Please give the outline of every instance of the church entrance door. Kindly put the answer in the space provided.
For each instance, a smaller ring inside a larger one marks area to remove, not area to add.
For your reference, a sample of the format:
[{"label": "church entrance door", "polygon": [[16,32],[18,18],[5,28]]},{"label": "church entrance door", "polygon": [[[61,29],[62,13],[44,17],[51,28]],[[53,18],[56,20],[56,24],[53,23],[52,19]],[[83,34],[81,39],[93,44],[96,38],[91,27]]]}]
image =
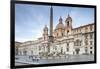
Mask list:
[{"label": "church entrance door", "polygon": [[80,49],[78,48],[75,50],[77,55],[79,54]]}]

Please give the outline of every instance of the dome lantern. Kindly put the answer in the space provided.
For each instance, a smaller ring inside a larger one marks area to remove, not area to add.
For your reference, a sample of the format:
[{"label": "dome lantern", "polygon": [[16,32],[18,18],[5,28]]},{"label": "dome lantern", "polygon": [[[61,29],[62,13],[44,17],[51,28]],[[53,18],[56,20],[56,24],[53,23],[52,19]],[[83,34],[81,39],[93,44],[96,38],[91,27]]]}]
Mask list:
[{"label": "dome lantern", "polygon": [[59,22],[60,23],[62,23],[62,17],[60,15]]},{"label": "dome lantern", "polygon": [[48,29],[47,25],[45,25],[44,30],[44,31],[48,31]]}]

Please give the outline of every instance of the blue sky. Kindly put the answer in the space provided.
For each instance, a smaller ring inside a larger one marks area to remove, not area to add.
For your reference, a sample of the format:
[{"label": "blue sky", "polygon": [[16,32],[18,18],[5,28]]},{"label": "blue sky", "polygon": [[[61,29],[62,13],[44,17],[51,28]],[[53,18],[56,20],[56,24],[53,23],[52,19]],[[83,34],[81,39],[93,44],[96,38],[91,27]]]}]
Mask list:
[{"label": "blue sky", "polygon": [[[21,4],[16,4],[15,7],[15,41],[19,41],[22,42],[31,40],[35,40],[40,37],[42,37],[43,29],[45,25],[47,25],[49,29],[50,17],[50,6],[37,5]],[[82,25],[91,24],[89,23],[94,23],[94,8],[87,8],[71,7],[57,6],[53,6],[53,17],[54,29],[59,22],[59,20],[60,16],[61,16],[63,20],[63,24],[65,24],[65,19],[67,18],[68,14],[72,17],[73,23],[72,21],[73,28],[78,27]]]}]

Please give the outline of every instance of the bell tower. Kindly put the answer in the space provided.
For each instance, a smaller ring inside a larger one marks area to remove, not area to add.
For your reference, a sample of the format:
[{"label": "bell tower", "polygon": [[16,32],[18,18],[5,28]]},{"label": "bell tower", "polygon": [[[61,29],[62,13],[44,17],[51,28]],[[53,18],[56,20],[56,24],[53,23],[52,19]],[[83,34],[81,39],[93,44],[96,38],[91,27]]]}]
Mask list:
[{"label": "bell tower", "polygon": [[68,13],[68,16],[65,21],[65,32],[66,36],[67,34],[71,34],[72,28],[72,19]]},{"label": "bell tower", "polygon": [[47,41],[48,39],[48,28],[46,24],[43,30],[43,39]]}]

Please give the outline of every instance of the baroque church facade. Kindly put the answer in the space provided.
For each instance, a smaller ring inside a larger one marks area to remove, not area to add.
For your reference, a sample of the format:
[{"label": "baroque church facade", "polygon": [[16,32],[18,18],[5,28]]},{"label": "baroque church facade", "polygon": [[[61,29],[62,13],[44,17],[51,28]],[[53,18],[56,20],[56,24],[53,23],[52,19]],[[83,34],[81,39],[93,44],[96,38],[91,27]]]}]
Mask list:
[{"label": "baroque church facade", "polygon": [[73,21],[73,20],[69,14],[65,20],[65,23],[63,23],[63,20],[61,16],[60,15],[59,22],[56,27],[57,28],[53,29],[53,9],[51,6],[50,11],[50,33],[48,33],[48,28],[46,24],[45,27],[43,29],[43,36],[34,41],[27,41],[22,43],[18,42],[15,42],[15,54],[18,55],[29,55],[27,56],[37,55],[42,57],[55,56],[73,55],[77,55],[90,54],[94,54],[94,34],[95,28],[94,23],[91,23],[87,25],[82,26],[75,28],[74,29],[72,25]]}]

